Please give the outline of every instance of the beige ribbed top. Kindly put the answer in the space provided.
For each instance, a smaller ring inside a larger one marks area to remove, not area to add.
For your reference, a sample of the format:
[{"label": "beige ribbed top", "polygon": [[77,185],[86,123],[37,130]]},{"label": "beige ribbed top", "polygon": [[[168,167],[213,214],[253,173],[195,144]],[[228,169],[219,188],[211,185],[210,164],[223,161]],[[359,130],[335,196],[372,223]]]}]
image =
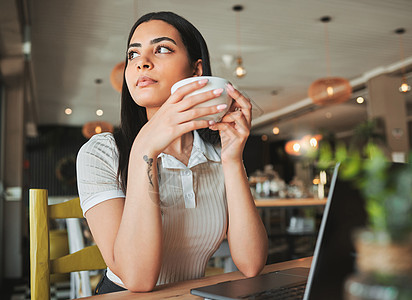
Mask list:
[{"label": "beige ribbed top", "polygon": [[[221,166],[219,149],[203,141],[195,130],[192,152],[187,167],[182,163],[172,156],[162,153],[158,157],[159,188],[162,213],[163,235],[163,259],[161,269],[157,285],[202,277],[209,259],[218,248],[224,237],[227,229],[227,207],[222,166]],[[79,195],[84,213],[97,204],[110,199],[125,196],[117,184],[116,177],[118,165],[118,152],[112,133],[103,133],[92,137],[79,151],[77,159],[77,176]],[[108,267],[107,276],[113,281],[122,284],[121,280]]]}]

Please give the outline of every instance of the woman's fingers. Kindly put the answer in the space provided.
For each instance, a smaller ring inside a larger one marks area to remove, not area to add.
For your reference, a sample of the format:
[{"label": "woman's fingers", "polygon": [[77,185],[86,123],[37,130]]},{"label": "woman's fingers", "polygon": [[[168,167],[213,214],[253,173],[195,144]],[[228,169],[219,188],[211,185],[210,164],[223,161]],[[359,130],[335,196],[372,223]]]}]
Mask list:
[{"label": "woman's fingers", "polygon": [[225,135],[237,138],[238,134],[232,123],[216,123],[214,124],[209,126],[209,129],[216,131],[225,132]]},{"label": "woman's fingers", "polygon": [[177,125],[181,134],[181,135],[185,133],[203,128],[207,128],[210,126],[209,121],[205,120],[192,120],[194,121],[187,122]]},{"label": "woman's fingers", "polygon": [[221,121],[223,123],[234,123],[236,127],[237,130],[241,133],[246,134],[244,133],[249,134],[250,130],[250,124],[247,120],[246,117],[243,112],[239,111],[236,111],[229,113],[224,116]]},{"label": "woman's fingers", "polygon": [[195,81],[185,85],[177,89],[169,98],[166,102],[171,103],[176,103],[180,101],[187,95],[203,87],[208,83],[208,79],[200,79],[202,80]]},{"label": "woman's fingers", "polygon": [[183,101],[179,101],[181,102],[177,103],[179,112],[180,111],[184,111],[189,109],[197,105],[208,101],[218,97],[224,92],[223,88],[219,88],[221,89],[216,89],[200,93],[199,93],[195,95],[186,96]]},{"label": "woman's fingers", "polygon": [[249,109],[253,108],[252,107],[250,100],[244,96],[244,95],[234,88],[231,84],[227,84],[226,89],[229,95],[235,100],[238,105],[238,107]]},{"label": "woman's fingers", "polygon": [[178,114],[178,118],[176,122],[181,123],[189,121],[206,116],[216,114],[221,112],[227,108],[227,104],[219,104],[221,105],[216,105],[208,107],[198,107],[184,111]]},{"label": "woman's fingers", "polygon": [[214,125],[209,126],[209,129],[214,130],[220,130],[222,138],[230,139],[234,138],[235,139],[247,139],[250,132],[250,128],[245,118],[241,112],[233,112],[225,116],[220,123],[212,124]]},{"label": "woman's fingers", "polygon": [[251,121],[251,112],[252,106],[250,100],[247,98],[237,90],[230,84],[228,84],[226,88],[228,95],[232,97],[234,101],[232,105],[231,110],[237,111],[241,111],[250,125]]}]

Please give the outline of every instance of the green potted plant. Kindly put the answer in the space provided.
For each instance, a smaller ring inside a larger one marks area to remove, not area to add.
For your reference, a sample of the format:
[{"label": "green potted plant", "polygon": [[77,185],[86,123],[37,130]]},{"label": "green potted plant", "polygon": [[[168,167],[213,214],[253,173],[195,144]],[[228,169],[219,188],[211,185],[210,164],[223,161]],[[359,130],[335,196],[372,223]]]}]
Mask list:
[{"label": "green potted plant", "polygon": [[[389,162],[383,149],[376,142],[369,139],[361,148],[347,147],[343,144],[338,144],[333,151],[329,143],[321,145],[319,152],[318,168],[327,169],[337,162],[341,162],[340,175],[354,183],[364,197],[365,201],[365,208],[368,218],[368,226],[353,233],[357,255],[357,266],[359,271],[348,279],[346,283],[347,299],[412,299],[412,164],[401,164],[394,168]],[[408,160],[412,160],[412,155]]]}]

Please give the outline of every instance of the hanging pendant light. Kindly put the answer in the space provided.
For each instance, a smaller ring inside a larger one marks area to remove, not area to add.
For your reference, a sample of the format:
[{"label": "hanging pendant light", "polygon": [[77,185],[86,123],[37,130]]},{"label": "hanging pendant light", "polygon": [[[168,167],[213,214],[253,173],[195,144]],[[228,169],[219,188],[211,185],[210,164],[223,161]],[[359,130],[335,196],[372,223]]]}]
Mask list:
[{"label": "hanging pendant light", "polygon": [[236,13],[236,26],[237,46],[237,59],[236,57],[237,66],[234,72],[234,75],[239,78],[240,78],[244,77],[247,73],[247,72],[243,65],[243,61],[241,53],[241,49],[240,28],[240,15],[239,17],[240,11],[244,10],[242,5],[236,5],[232,8]]},{"label": "hanging pendant light", "polygon": [[325,24],[325,46],[326,54],[327,74],[327,78],[322,78],[315,81],[310,85],[308,92],[309,96],[315,104],[320,105],[326,105],[340,103],[344,102],[350,99],[352,93],[352,89],[349,81],[344,78],[340,77],[330,77],[330,60],[329,51],[328,34],[327,25],[331,20],[330,16],[325,16],[319,20]]},{"label": "hanging pendant light", "polygon": [[[82,131],[83,136],[89,139],[90,138],[94,135],[97,134],[105,132],[113,132],[114,130],[113,125],[110,123],[105,121],[97,120],[98,121],[94,121],[88,122],[83,126]],[[96,86],[96,103],[97,107],[96,114],[98,117],[102,116],[104,112],[103,111],[99,106],[100,106],[100,91],[99,87],[102,82],[102,79],[97,79],[95,80]]]},{"label": "hanging pendant light", "polygon": [[400,57],[402,65],[402,77],[401,84],[399,88],[399,91],[403,93],[409,92],[411,90],[411,86],[409,85],[407,81],[405,68],[404,61],[404,56],[403,41],[402,36],[405,32],[405,30],[404,28],[400,28],[395,30],[395,33],[399,35],[400,51]]},{"label": "hanging pendant light", "polygon": [[83,136],[89,139],[90,138],[94,135],[97,134],[105,132],[113,132],[114,130],[113,126],[111,123],[104,121],[90,121],[92,122],[88,122],[83,126],[82,131]]},{"label": "hanging pendant light", "polygon": [[245,76],[247,72],[246,73],[246,69],[243,66],[242,58],[240,57],[238,57],[237,60],[237,66],[235,70],[235,75],[239,78],[241,78]]}]

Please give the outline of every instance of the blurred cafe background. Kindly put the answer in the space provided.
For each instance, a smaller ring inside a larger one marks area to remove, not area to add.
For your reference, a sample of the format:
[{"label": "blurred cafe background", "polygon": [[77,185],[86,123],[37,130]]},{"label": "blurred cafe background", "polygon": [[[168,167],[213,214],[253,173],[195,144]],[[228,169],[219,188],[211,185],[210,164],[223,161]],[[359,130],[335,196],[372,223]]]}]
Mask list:
[{"label": "blurred cafe background", "polygon": [[[244,159],[252,191],[270,236],[269,263],[311,255],[323,208],[322,204],[290,206],[286,203],[278,206],[265,201],[307,200],[315,201],[327,198],[330,174],[320,172],[316,167],[316,150],[323,141],[350,141],[360,125],[372,120],[378,120],[376,130],[386,142],[389,158],[395,161],[406,161],[411,144],[412,94],[412,0],[256,0],[208,0],[168,0],[160,1],[138,0],[68,0],[0,0],[0,274],[2,294],[9,293],[12,286],[28,284],[29,274],[28,188],[48,188],[50,201],[59,202],[77,195],[75,164],[77,150],[95,133],[111,131],[119,125],[121,78],[128,34],[135,20],[146,12],[169,10],[185,17],[199,29],[208,43],[214,75],[227,78],[253,101],[253,119],[251,135],[246,145]],[[211,269],[223,271],[232,270],[224,255],[212,258]],[[54,224],[59,229],[65,229],[64,224]],[[84,225],[86,239],[92,241]]]}]

